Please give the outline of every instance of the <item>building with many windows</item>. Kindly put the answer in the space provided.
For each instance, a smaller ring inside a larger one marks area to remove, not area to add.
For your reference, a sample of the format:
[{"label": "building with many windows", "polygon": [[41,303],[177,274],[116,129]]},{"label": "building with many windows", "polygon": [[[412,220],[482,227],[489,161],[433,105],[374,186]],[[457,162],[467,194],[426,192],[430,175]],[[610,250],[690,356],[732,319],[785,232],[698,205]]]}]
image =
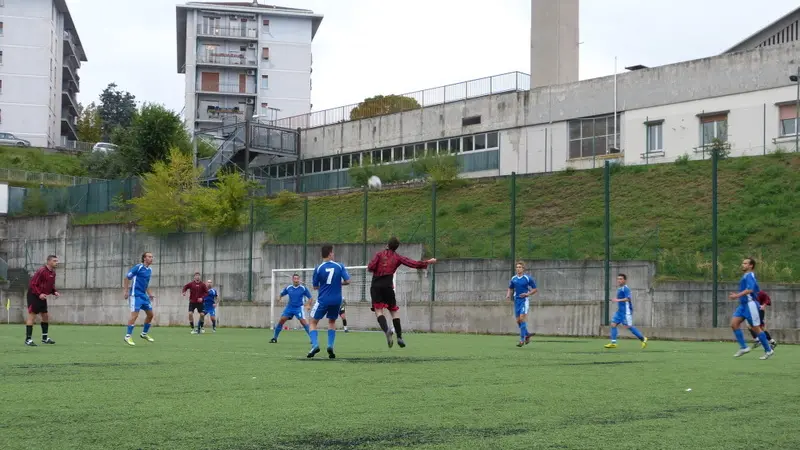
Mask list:
[{"label": "building with many windows", "polygon": [[282,189],[312,191],[350,187],[348,167],[367,160],[380,164],[406,164],[426,154],[455,154],[461,162],[463,177],[483,177],[601,167],[608,160],[628,165],[670,162],[680,158],[699,159],[710,158],[710,145],[718,140],[728,147],[731,156],[755,156],[781,149],[796,150],[798,117],[797,82],[789,77],[798,73],[800,46],[800,7],[720,55],[657,67],[632,66],[619,75],[532,88],[527,74],[513,73],[406,94],[421,100],[422,108],[358,120],[328,120],[349,116],[347,107],[281,119],[275,124],[286,129],[300,128],[298,161],[280,160],[266,168],[272,192]]},{"label": "building with many windows", "polygon": [[69,146],[77,140],[78,94],[80,87],[80,78],[78,74],[82,62],[88,61],[65,0],[0,0],[0,132],[12,134],[18,138],[28,141],[34,146],[46,147]]},{"label": "building with many windows", "polygon": [[311,11],[260,4],[256,1],[244,2],[192,2],[177,6],[176,15],[177,22],[178,72],[186,74],[186,121],[194,124],[194,129],[201,132],[220,128],[224,124],[243,120],[246,108],[251,107],[255,114],[267,121],[307,113],[311,110],[311,70],[312,62],[311,43],[324,17]]}]

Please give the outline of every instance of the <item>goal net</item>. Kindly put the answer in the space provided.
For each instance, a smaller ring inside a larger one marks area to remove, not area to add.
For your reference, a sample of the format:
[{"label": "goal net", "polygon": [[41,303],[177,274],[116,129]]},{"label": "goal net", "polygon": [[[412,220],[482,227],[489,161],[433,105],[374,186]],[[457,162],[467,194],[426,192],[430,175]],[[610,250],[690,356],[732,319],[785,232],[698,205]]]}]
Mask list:
[{"label": "goal net", "polygon": [[[348,329],[361,329],[378,327],[372,312],[368,309],[370,305],[370,291],[371,275],[368,271],[366,266],[345,266],[351,278],[349,285],[343,286],[343,297],[346,307],[346,316],[348,320]],[[308,268],[297,268],[275,269],[271,270],[270,307],[269,311],[270,319],[270,329],[274,329],[279,320],[288,300],[287,296],[280,300],[279,295],[284,288],[292,284],[292,276],[297,273],[300,277],[300,282],[308,287],[312,294],[311,303],[317,300],[318,292],[313,290],[313,283],[312,279],[314,267]],[[405,296],[397,295],[397,302],[400,307],[401,319],[405,325],[408,321]],[[299,328],[299,324],[295,318],[285,324],[291,328]],[[398,278],[395,274],[394,281],[396,291]],[[337,328],[341,327],[340,317],[337,321]],[[326,321],[323,330],[328,325]]]}]

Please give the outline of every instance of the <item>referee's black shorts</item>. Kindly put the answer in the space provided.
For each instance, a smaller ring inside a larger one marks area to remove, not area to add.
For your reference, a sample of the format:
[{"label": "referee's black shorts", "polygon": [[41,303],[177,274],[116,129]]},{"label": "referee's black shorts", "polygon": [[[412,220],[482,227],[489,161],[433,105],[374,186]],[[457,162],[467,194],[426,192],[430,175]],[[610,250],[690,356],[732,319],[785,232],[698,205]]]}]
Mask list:
[{"label": "referee's black shorts", "polygon": [[40,299],[37,295],[30,292],[30,290],[27,294],[27,302],[28,312],[32,314],[38,314],[47,313],[48,311],[47,301]]}]

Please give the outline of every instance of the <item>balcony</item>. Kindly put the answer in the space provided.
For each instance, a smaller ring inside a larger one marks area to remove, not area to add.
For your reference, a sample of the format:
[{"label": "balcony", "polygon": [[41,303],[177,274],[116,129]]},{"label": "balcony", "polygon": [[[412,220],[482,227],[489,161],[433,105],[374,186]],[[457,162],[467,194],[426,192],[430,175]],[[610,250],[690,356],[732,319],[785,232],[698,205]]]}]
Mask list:
[{"label": "balcony", "polygon": [[196,120],[200,122],[237,122],[244,121],[244,115],[245,111],[241,108],[237,106],[232,107],[220,106],[208,106],[204,109],[198,108]]},{"label": "balcony", "polygon": [[67,79],[63,79],[62,84],[62,91],[65,91],[72,95],[75,95],[80,92],[79,87],[79,85],[73,81]]},{"label": "balcony", "polygon": [[78,137],[77,128],[77,116],[69,113],[70,111],[62,109],[61,122],[61,133],[62,139],[65,138],[72,141],[77,141]]},{"label": "balcony", "polygon": [[255,54],[249,57],[243,53],[233,52],[231,53],[211,53],[203,55],[199,55],[197,58],[197,65],[214,66],[229,66],[247,68],[258,68],[258,63],[255,58]]},{"label": "balcony", "polygon": [[68,108],[72,111],[74,116],[77,116],[79,113],[78,103],[76,99],[75,95],[65,90],[62,90],[62,106]]},{"label": "balcony", "polygon": [[63,34],[64,48],[64,54],[65,58],[70,55],[77,57],[78,53],[77,54],[77,49],[70,33],[65,31]]},{"label": "balcony", "polygon": [[257,94],[254,81],[250,81],[252,82],[223,84],[217,83],[211,83],[207,82],[203,83],[198,83],[196,87],[197,93],[208,94],[224,94],[229,95],[252,96]]},{"label": "balcony", "polygon": [[78,74],[77,68],[74,64],[70,63],[69,58],[64,61],[63,68],[63,79],[72,81],[79,85],[80,81],[80,78]]},{"label": "balcony", "polygon": [[197,37],[206,37],[226,39],[236,40],[257,41],[258,39],[258,29],[238,26],[232,27],[224,27],[201,24],[197,26]]}]

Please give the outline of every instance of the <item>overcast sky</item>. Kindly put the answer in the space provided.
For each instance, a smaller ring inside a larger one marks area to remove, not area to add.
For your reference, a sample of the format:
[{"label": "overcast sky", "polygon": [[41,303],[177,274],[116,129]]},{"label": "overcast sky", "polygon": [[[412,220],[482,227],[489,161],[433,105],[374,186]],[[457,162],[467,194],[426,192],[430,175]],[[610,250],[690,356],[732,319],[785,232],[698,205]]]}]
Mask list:
[{"label": "overcast sky", "polygon": [[[512,71],[530,72],[530,0],[499,0],[476,2],[461,0],[277,0],[260,2],[309,9],[325,16],[313,43],[314,62],[312,100],[315,111],[354,103],[373,95],[409,92]],[[584,79],[613,74],[615,56],[619,57],[618,68],[636,64],[655,66],[718,54],[800,5],[797,0],[582,0],[580,15],[580,77]],[[89,60],[81,67],[81,103],[95,101],[104,87],[112,81],[135,95],[137,100],[161,103],[178,112],[184,107],[184,77],[176,72],[175,5],[184,2],[173,0],[66,0]]]}]

